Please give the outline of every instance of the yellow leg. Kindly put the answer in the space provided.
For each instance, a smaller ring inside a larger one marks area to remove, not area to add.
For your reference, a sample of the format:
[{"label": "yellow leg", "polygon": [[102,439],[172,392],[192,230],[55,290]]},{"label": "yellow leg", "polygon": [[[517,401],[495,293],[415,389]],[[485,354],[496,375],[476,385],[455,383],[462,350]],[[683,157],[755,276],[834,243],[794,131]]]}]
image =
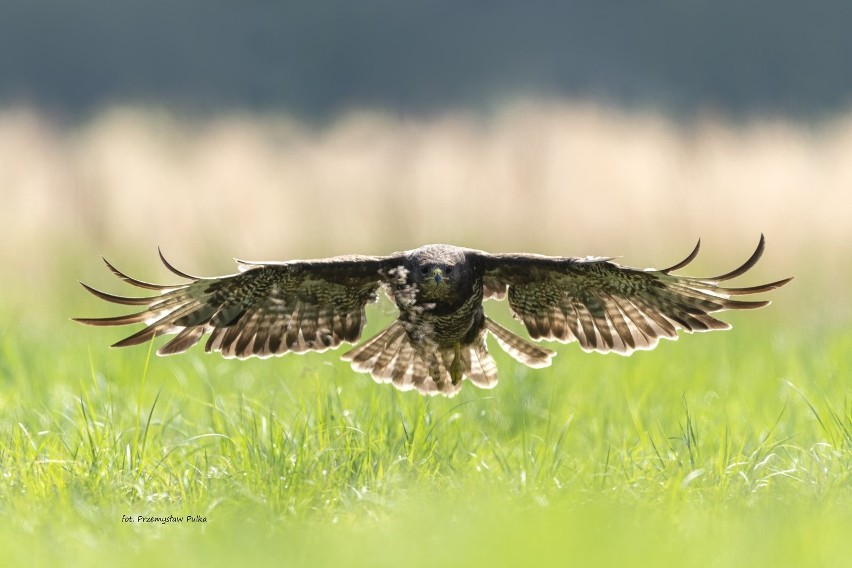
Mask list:
[{"label": "yellow leg", "polygon": [[454,357],[452,362],[450,366],[450,373],[453,386],[457,384],[461,381],[463,375],[461,359],[460,348],[460,344],[456,342],[454,350]]}]

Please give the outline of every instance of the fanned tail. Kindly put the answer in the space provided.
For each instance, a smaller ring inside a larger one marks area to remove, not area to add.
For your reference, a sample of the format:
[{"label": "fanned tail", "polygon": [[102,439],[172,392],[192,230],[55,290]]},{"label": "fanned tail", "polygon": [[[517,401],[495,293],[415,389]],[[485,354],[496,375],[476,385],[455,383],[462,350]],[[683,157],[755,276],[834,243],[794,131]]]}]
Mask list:
[{"label": "fanned tail", "polygon": [[[425,343],[413,344],[406,331],[402,322],[396,321],[374,337],[343,355],[342,359],[350,361],[353,369],[359,372],[369,373],[377,383],[390,383],[400,390],[416,390],[424,394],[433,395],[455,396],[460,390],[464,379],[468,379],[478,387],[488,389],[495,387],[498,379],[496,362],[486,349],[484,335],[476,342],[470,345],[442,349],[432,344]],[[452,380],[455,373],[457,380]]]}]

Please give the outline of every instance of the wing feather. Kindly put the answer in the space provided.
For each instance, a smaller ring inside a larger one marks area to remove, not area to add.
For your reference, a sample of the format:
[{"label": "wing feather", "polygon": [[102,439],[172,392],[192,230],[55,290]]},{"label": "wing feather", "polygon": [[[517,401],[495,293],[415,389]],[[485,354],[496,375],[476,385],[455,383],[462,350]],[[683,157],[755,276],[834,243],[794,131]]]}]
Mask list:
[{"label": "wing feather", "polygon": [[[365,305],[375,300],[379,286],[403,287],[410,251],[382,257],[346,256],[314,260],[279,262],[238,262],[238,274],[212,278],[195,277],[174,267],[158,248],[161,261],[171,273],[186,281],[181,284],[161,285],[132,278],[104,260],[115,276],[135,287],[156,292],[153,296],[130,297],[111,294],[81,283],[88,292],[109,303],[137,307],[133,314],[76,320],[95,327],[145,324],[143,328],[117,342],[115,346],[137,345],[163,335],[175,335],[158,349],[160,356],[184,352],[209,334],[204,349],[228,358],[267,357],[293,352],[322,351],[359,339],[365,324]],[[756,249],[742,265],[718,276],[699,278],[674,274],[694,261],[700,251],[700,240],[687,257],[666,269],[634,269],[600,257],[573,258],[523,254],[490,254],[463,248],[473,277],[473,296],[466,297],[464,305],[479,310],[480,298],[505,299],[532,338],[576,342],[586,351],[628,353],[656,346],[661,338],[676,339],[680,330],[688,333],[730,328],[729,324],[713,316],[719,311],[757,309],[770,302],[739,298],[770,291],[788,283],[790,278],[746,287],[725,287],[725,283],[750,271],[763,255],[765,240],[762,234]],[[416,389],[424,394],[454,396],[465,377],[481,388],[492,388],[497,382],[496,363],[486,350],[485,332],[494,335],[499,345],[518,361],[535,368],[548,365],[555,352],[532,344],[480,314],[462,343],[423,341],[406,327],[418,322],[405,320],[419,314],[405,313],[381,333],[343,356],[358,371],[369,372],[378,382],[389,382],[404,390]],[[453,247],[437,245],[438,250],[458,250]],[[397,296],[397,307],[409,306]]]},{"label": "wing feather", "polygon": [[564,342],[577,341],[584,350],[628,354],[636,350],[653,348],[660,338],[675,339],[678,331],[699,332],[731,328],[729,324],[710,315],[725,310],[755,309],[768,305],[768,300],[738,300],[731,297],[763,293],[777,288],[792,280],[788,278],[765,284],[746,287],[725,287],[722,283],[742,275],[754,267],[763,254],[766,239],[761,235],[757,247],[748,259],[735,269],[717,276],[700,278],[672,274],[694,261],[700,249],[700,240],[685,259],[665,269],[636,269],[620,265],[607,258],[579,258],[518,254],[491,255],[480,251],[471,251],[483,276],[484,298],[507,298],[514,315],[525,325],[532,339],[551,339]]},{"label": "wing feather", "polygon": [[127,315],[99,318],[74,318],[81,323],[98,326],[116,326],[145,323],[146,327],[119,341],[114,346],[136,345],[165,334],[177,335],[159,349],[158,354],[165,355],[183,352],[200,341],[204,333],[210,333],[204,350],[219,352],[226,357],[266,357],[291,352],[322,351],[359,338],[365,321],[364,310],[366,304],[376,300],[376,291],[387,279],[387,272],[403,263],[401,253],[382,257],[348,256],[325,259],[276,263],[251,263],[240,261],[241,273],[213,278],[196,277],[175,268],[159,251],[160,259],[169,271],[190,282],[176,285],[159,285],[132,278],[104,259],[107,266],[120,280],[137,287],[157,291],[161,295],[135,298],[113,295],[82,284],[94,296],[111,303],[145,307],[142,311]]}]

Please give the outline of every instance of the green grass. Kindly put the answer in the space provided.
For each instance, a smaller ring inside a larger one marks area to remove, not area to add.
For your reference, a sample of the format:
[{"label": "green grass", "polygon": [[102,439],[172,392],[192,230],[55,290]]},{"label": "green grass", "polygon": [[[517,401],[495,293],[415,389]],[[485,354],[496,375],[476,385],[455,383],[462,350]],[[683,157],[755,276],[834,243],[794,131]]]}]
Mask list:
[{"label": "green grass", "polygon": [[[773,306],[760,312],[728,315],[733,332],[691,335],[628,358],[583,353],[574,345],[561,346],[552,368],[529,371],[493,348],[501,371],[500,385],[490,392],[466,386],[456,399],[426,398],[377,384],[326,353],[259,361],[227,361],[195,350],[181,357],[157,358],[149,348],[107,349],[120,334],[75,325],[66,318],[108,309],[71,292],[44,304],[11,302],[0,309],[0,553],[8,565],[78,565],[179,563],[209,566],[240,564],[407,566],[464,565],[544,565],[763,566],[843,565],[852,553],[852,382],[852,330],[844,316],[806,317],[814,308],[794,291],[782,290]],[[204,523],[124,523],[121,516],[205,516]],[[388,315],[381,306],[371,312],[370,334]]]}]

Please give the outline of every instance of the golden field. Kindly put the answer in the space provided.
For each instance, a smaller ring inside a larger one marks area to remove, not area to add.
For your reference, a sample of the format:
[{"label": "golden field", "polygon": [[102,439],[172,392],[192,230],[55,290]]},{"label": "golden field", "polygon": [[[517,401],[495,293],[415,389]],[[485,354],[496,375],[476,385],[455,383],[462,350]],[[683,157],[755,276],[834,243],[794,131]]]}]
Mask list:
[{"label": "golden field", "polygon": [[32,262],[34,254],[71,241],[85,249],[112,254],[129,250],[146,254],[153,264],[157,244],[182,265],[201,270],[227,270],[229,256],[281,259],[352,252],[375,253],[414,247],[427,242],[450,242],[494,251],[526,249],[561,255],[623,255],[632,263],[668,262],[704,236],[707,254],[725,259],[746,254],[762,230],[770,242],[767,264],[786,266],[794,259],[827,257],[845,251],[852,238],[852,115],[810,124],[778,120],[729,121],[709,116],[683,124],[655,114],[628,112],[581,104],[527,103],[486,114],[454,113],[412,119],[369,112],[354,112],[317,126],[279,115],[236,115],[184,118],[175,113],[141,108],[114,108],[75,125],[64,125],[28,109],[0,110],[0,186],[4,200],[0,216],[3,261]]}]

